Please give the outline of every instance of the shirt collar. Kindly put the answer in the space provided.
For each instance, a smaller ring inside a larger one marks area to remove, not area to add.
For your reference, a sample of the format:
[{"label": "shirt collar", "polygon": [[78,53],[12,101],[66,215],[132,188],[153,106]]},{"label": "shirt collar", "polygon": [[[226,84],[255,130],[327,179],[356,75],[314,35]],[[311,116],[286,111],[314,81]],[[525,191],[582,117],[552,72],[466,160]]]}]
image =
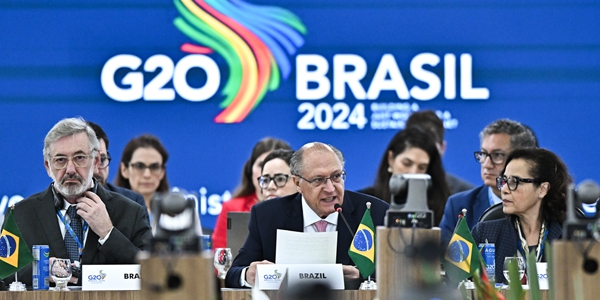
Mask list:
[{"label": "shirt collar", "polygon": [[490,206],[493,206],[494,204],[501,203],[502,201],[502,199],[495,194],[493,192],[492,187],[488,187],[488,195],[490,203]]},{"label": "shirt collar", "polygon": [[[307,203],[304,197],[302,195],[302,209],[303,213],[304,227],[310,226],[315,223],[321,220],[322,220],[310,207]],[[330,214],[323,220],[325,220],[329,223],[335,225],[337,225],[338,216],[339,212],[335,212]]]}]

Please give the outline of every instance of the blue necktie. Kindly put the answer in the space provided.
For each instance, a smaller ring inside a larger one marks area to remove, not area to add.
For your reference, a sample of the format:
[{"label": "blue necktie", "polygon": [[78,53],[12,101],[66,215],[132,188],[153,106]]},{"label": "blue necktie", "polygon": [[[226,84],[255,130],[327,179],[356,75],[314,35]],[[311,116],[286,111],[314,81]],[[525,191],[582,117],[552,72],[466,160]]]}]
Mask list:
[{"label": "blue necktie", "polygon": [[[70,218],[70,226],[77,237],[83,246],[83,234],[81,218],[77,213],[76,206],[72,205],[68,207],[67,213]],[[79,253],[79,247],[77,243],[69,232],[70,231],[66,230],[64,240],[66,249],[69,256],[72,262],[78,261],[80,260]]]}]

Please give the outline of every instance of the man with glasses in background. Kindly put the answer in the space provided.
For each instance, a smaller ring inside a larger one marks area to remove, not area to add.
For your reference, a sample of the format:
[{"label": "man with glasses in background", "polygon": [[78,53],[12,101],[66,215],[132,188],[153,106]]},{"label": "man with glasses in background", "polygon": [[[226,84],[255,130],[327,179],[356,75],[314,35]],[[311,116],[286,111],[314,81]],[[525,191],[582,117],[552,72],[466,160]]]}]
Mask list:
[{"label": "man with glasses in background", "polygon": [[[371,216],[375,226],[383,225],[385,213],[389,205],[382,200],[369,196],[344,189],[346,177],[343,154],[331,145],[316,142],[305,145],[292,155],[290,169],[298,193],[291,195],[259,203],[252,207],[248,236],[226,277],[225,282],[226,287],[252,287],[255,283],[256,265],[275,262],[277,229],[304,232],[338,232],[336,262],[343,264],[344,278],[349,279],[356,279],[360,277],[358,270],[353,265],[348,253],[353,237],[367,208],[366,202],[371,202]],[[337,203],[341,205],[342,212],[350,227],[349,231],[334,207]]]},{"label": "man with glasses in background", "polygon": [[86,121],[87,125],[91,127],[95,133],[99,143],[98,153],[100,160],[98,167],[94,172],[94,177],[98,182],[101,185],[108,190],[114,192],[118,193],[130,199],[143,206],[147,210],[146,204],[142,195],[126,188],[118,187],[108,182],[109,172],[109,164],[111,160],[110,152],[108,152],[109,140],[106,133],[98,124],[88,121]]},{"label": "man with glasses in background", "polygon": [[[49,245],[51,262],[54,258],[69,258],[74,267],[89,264],[134,264],[136,255],[139,251],[143,250],[145,241],[152,237],[145,209],[122,195],[105,190],[93,177],[94,169],[99,167],[100,157],[98,153],[99,143],[93,130],[80,118],[61,119],[45,136],[43,152],[45,169],[53,181],[46,190],[21,201],[13,207],[14,218],[27,245]],[[32,269],[31,264],[18,272],[18,279],[30,286],[32,282]],[[70,282],[81,286],[81,276],[75,272]],[[8,276],[5,281],[9,282],[14,280],[14,276]]]},{"label": "man with glasses in background", "polygon": [[442,232],[442,245],[446,245],[450,240],[452,236],[458,220],[458,215],[461,214],[463,209],[468,210],[465,217],[470,230],[475,226],[479,218],[486,209],[497,203],[501,203],[500,190],[498,190],[496,183],[496,179],[504,167],[505,159],[510,151],[517,148],[529,148],[538,146],[536,137],[530,128],[518,122],[506,119],[500,119],[486,126],[479,134],[480,140],[480,150],[474,152],[475,160],[481,164],[481,177],[484,185],[450,196],[446,204],[440,225]]}]

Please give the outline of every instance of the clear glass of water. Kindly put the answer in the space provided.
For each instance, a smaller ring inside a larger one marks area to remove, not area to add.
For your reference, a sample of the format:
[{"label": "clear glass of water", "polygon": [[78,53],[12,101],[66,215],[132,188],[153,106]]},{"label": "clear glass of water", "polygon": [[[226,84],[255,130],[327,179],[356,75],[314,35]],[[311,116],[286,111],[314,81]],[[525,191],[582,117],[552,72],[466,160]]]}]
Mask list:
[{"label": "clear glass of water", "polygon": [[71,267],[71,263],[70,259],[55,258],[50,267],[50,275],[56,284],[55,291],[69,291],[67,285],[72,275]]},{"label": "clear glass of water", "polygon": [[510,282],[509,273],[509,266],[510,264],[514,264],[515,261],[516,263],[518,268],[519,274],[519,278],[522,279],[525,273],[525,268],[526,270],[524,259],[521,257],[506,257],[504,261],[503,273],[505,278],[506,278],[507,282]]},{"label": "clear glass of water", "polygon": [[214,266],[218,272],[217,276],[221,279],[225,279],[226,274],[232,264],[232,254],[230,248],[216,248],[214,255]]}]

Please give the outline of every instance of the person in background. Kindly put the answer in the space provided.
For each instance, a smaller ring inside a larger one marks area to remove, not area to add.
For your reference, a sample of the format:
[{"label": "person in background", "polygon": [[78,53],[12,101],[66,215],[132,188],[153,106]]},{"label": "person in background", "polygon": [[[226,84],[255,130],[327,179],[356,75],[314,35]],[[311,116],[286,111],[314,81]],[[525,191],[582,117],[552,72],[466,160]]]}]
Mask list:
[{"label": "person in background", "polygon": [[[80,118],[68,118],[58,122],[45,136],[43,150],[44,166],[49,176],[53,181],[46,190],[31,196],[17,203],[13,209],[14,219],[26,244],[30,246],[37,245],[48,245],[50,249],[50,259],[59,258],[69,258],[73,265],[110,264],[135,264],[137,252],[145,250],[145,243],[152,236],[146,213],[142,207],[122,195],[108,191],[93,178],[94,169],[98,167],[100,160],[98,153],[99,143],[94,131]],[[18,279],[30,287],[32,283],[32,265],[30,264],[18,272]],[[72,277],[70,282],[81,286],[81,273]],[[16,277],[10,276],[4,281],[11,282]]]},{"label": "person in background", "polygon": [[[141,194],[144,198],[153,228],[157,227],[152,217],[151,202],[157,193],[164,194],[169,192],[169,185],[166,173],[166,164],[169,157],[168,153],[165,148],[157,137],[149,134],[145,134],[135,138],[128,142],[123,151],[120,164],[120,171],[115,180],[115,185],[132,190]],[[196,207],[195,214],[195,228],[198,235],[202,235],[202,230],[198,212]]]},{"label": "person in background", "polygon": [[109,172],[109,165],[111,158],[109,151],[108,153],[109,141],[108,136],[102,128],[97,124],[86,120],[87,125],[93,129],[98,139],[99,143],[98,154],[100,157],[100,162],[97,169],[94,172],[94,178],[96,178],[100,184],[108,190],[118,193],[130,199],[143,206],[147,210],[146,204],[142,195],[133,191],[132,190],[116,186],[108,182]]},{"label": "person in background", "polygon": [[262,192],[257,179],[261,174],[261,167],[266,156],[272,151],[278,149],[284,149],[291,150],[290,144],[282,140],[270,137],[267,137],[262,139],[254,145],[250,158],[246,161],[242,170],[242,177],[241,182],[234,192],[232,199],[223,203],[222,209],[217,219],[212,236],[212,249],[227,247],[227,241],[226,237],[227,231],[227,212],[248,212],[253,205],[263,200]]},{"label": "person in background", "polygon": [[[406,123],[406,128],[416,126],[420,128],[428,134],[434,141],[441,157],[443,156],[447,148],[447,144],[444,137],[445,133],[444,124],[434,111],[430,110],[423,110],[411,114]],[[446,172],[446,179],[451,195],[474,188],[475,187],[471,184],[458,177]]]},{"label": "person in background", "polygon": [[526,261],[528,253],[533,252],[537,262],[546,262],[544,247],[546,242],[551,242],[562,237],[562,224],[566,216],[566,199],[567,187],[572,180],[563,161],[555,154],[545,149],[537,148],[513,150],[506,159],[506,167],[502,170],[497,178],[497,188],[501,193],[503,210],[507,217],[478,223],[471,231],[476,244],[488,242],[495,244],[495,277],[497,282],[507,282],[503,275],[503,266],[505,257],[521,256]]},{"label": "person in background", "polygon": [[399,132],[391,139],[382,156],[373,186],[358,191],[380,198],[389,203],[391,202],[391,195],[389,185],[389,180],[393,174],[427,174],[431,176],[431,186],[428,190],[427,196],[428,200],[428,207],[434,212],[434,226],[438,226],[443,214],[446,201],[449,195],[449,190],[446,181],[444,171],[439,153],[433,140],[421,129],[414,127],[409,127]]},{"label": "person in background", "polygon": [[496,179],[504,167],[506,156],[514,149],[536,147],[537,143],[537,139],[531,130],[518,122],[506,119],[501,119],[491,123],[484,128],[479,135],[480,139],[480,150],[474,153],[475,159],[481,166],[481,177],[483,182],[482,186],[450,196],[446,204],[440,225],[442,232],[441,236],[443,245],[446,245],[450,240],[458,221],[458,216],[464,208],[468,210],[465,218],[470,230],[474,227],[480,217],[486,209],[497,203],[503,202],[500,197],[500,192],[496,187]]},{"label": "person in background", "polygon": [[[345,161],[341,152],[333,146],[317,142],[305,145],[292,155],[290,167],[298,193],[260,203],[252,207],[248,237],[239,252],[225,278],[226,287],[236,288],[253,286],[255,282],[256,266],[260,264],[267,264],[275,261],[277,229],[301,232],[330,232],[337,231],[337,242],[336,263],[341,263],[345,279],[358,279],[360,275],[358,269],[354,267],[348,252],[355,233],[367,208],[367,202],[371,202],[370,213],[375,226],[382,225],[389,205],[383,201],[374,197],[345,190],[346,174],[344,170]],[[339,213],[346,217],[350,231],[343,223]],[[335,210],[335,204],[341,205],[341,213]]]},{"label": "person in background", "polygon": [[168,153],[160,141],[156,136],[145,134],[130,140],[124,148],[121,159],[119,172],[114,182],[116,186],[130,189],[141,194],[145,201],[146,205],[149,210],[151,201],[156,192],[164,193],[169,191],[169,185],[166,174],[166,164],[169,157]]},{"label": "person in background", "polygon": [[267,200],[296,193],[296,188],[291,178],[292,176],[290,170],[290,161],[294,151],[290,150],[279,149],[273,151],[264,158],[262,169],[262,175],[258,179],[259,185],[262,190],[263,197]]}]

